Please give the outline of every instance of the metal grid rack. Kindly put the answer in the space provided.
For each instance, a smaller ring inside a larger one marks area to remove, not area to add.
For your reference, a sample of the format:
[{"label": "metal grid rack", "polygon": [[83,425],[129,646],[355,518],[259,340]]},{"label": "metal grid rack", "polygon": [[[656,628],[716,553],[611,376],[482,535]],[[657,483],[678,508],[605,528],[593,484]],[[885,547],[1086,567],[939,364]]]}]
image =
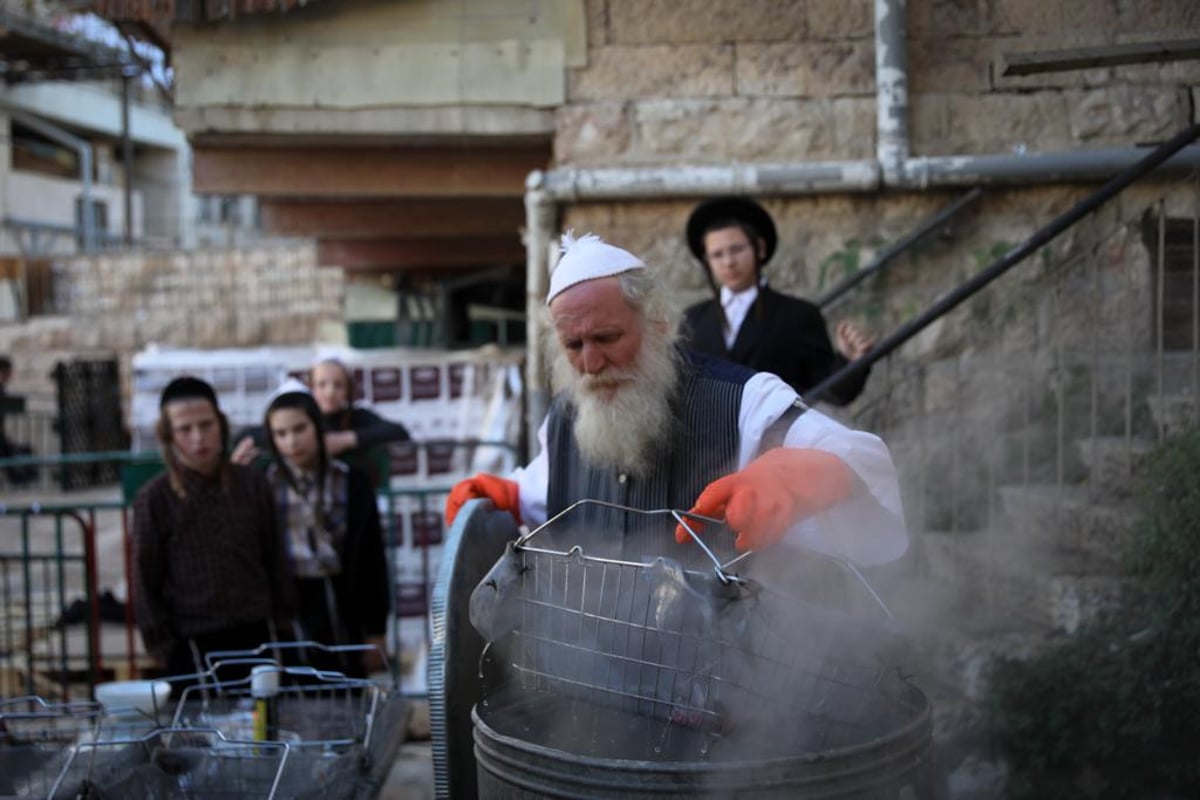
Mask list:
[{"label": "metal grid rack", "polygon": [[[0,702],[0,797],[83,797],[294,798],[334,800],[375,796],[405,732],[405,705],[398,692],[366,680],[304,667],[284,667],[260,654],[314,645],[310,643],[282,643],[212,661],[205,672],[166,679],[176,685],[178,701],[152,714],[108,714],[96,703],[52,705],[36,697]],[[222,676],[265,664],[278,674],[280,684],[273,697],[280,729],[270,741],[256,740],[253,677],[220,681]],[[287,756],[301,751],[303,758]],[[347,652],[365,649],[354,645]]]},{"label": "metal grid rack", "polygon": [[92,702],[50,703],[39,697],[28,696],[0,701],[0,797],[48,797],[66,757],[66,748],[88,736],[102,714],[101,706]]},{"label": "metal grid rack", "polygon": [[[529,542],[545,525],[517,541],[480,585],[472,599],[472,622],[492,644],[488,659],[498,670],[492,686],[569,698],[673,727],[691,729],[721,736],[753,728],[794,733],[779,736],[780,747],[791,753],[821,751],[866,742],[906,722],[907,685],[879,655],[890,637],[883,625],[870,624],[844,612],[802,601],[728,572],[715,558],[712,573],[689,572],[666,558],[638,563],[589,556],[578,546],[564,552],[537,548]],[[871,598],[879,599],[862,581]]]},{"label": "metal grid rack", "polygon": [[[314,749],[329,752],[338,752],[354,746],[371,747],[373,725],[386,693],[370,680],[348,678],[343,675],[299,667],[278,667],[283,683],[275,697],[279,716],[280,738],[295,748]],[[172,722],[173,727],[212,727],[240,738],[250,738],[253,730],[252,678],[248,678],[189,686],[182,691]]]},{"label": "metal grid rack", "polygon": [[154,731],[140,738],[102,740],[81,742],[69,750],[66,762],[47,796],[53,800],[58,798],[149,797],[226,798],[275,800],[288,761],[289,745],[282,742],[245,741],[226,738],[220,731],[191,728],[166,728]]}]

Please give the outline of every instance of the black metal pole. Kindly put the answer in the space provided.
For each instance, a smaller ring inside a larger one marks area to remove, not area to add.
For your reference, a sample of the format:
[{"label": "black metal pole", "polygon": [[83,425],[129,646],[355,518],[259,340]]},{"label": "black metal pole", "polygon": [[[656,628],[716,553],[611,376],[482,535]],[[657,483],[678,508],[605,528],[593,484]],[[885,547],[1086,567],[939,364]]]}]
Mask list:
[{"label": "black metal pole", "polygon": [[926,220],[908,234],[877,255],[871,264],[849,276],[816,301],[819,307],[825,308],[864,280],[880,271],[899,255],[937,229],[964,209],[973,204],[982,197],[983,191],[977,187],[964,194],[954,202]]},{"label": "black metal pole", "polygon": [[1200,123],[1192,125],[1152,151],[1143,159],[1111,179],[1101,188],[1036,232],[1023,243],[1007,253],[987,268],[953,290],[915,319],[907,323],[875,346],[863,357],[847,365],[805,395],[806,402],[818,402],[833,387],[865,370],[900,347],[934,321],[980,290],[1136,181],[1153,170],[1200,136]]}]

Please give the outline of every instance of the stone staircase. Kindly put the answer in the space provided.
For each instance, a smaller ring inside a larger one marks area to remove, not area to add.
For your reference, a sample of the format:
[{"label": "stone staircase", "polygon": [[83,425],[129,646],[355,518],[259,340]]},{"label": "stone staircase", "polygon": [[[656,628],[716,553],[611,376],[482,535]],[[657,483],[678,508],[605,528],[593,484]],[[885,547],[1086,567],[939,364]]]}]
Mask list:
[{"label": "stone staircase", "polygon": [[[934,704],[935,751],[951,798],[1003,798],[1003,766],[990,751],[985,703],[988,671],[995,658],[1026,658],[1119,606],[1134,586],[1120,567],[1137,522],[1133,486],[1154,441],[1139,438],[1099,437],[1075,441],[1076,454],[1088,473],[1084,482],[1073,485],[997,486],[994,500],[997,513],[987,529],[967,532],[925,532],[915,535],[906,572],[890,576],[885,593],[899,621],[912,635],[915,679]],[[1183,430],[1195,419],[1196,405],[1190,394],[1175,394],[1148,401],[1155,427],[1169,434]]]}]

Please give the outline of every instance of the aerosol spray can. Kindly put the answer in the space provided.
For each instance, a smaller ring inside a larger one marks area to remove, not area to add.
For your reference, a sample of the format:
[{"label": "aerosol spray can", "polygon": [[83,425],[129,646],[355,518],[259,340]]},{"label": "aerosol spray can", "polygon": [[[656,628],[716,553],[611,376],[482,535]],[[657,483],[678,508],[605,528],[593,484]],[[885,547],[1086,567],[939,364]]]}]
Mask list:
[{"label": "aerosol spray can", "polygon": [[253,718],[254,722],[253,739],[257,741],[277,740],[279,735],[278,699],[279,683],[279,668],[273,665],[261,665],[253,667],[251,674],[251,694],[254,701]]}]

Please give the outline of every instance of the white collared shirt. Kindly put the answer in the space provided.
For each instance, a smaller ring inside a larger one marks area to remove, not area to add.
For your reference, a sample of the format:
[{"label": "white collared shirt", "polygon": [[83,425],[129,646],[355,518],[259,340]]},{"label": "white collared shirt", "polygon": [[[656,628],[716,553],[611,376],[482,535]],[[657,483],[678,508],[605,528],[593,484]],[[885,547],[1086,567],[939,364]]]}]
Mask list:
[{"label": "white collared shirt", "polygon": [[724,333],[726,348],[731,350],[743,323],[759,292],[758,286],[754,285],[740,292],[733,292],[723,285],[720,290],[720,300],[728,326]]},{"label": "white collared shirt", "polygon": [[[898,558],[906,551],[908,542],[896,470],[886,444],[876,435],[851,429],[812,408],[794,420],[785,437],[784,447],[813,448],[837,455],[854,471],[861,483],[850,498],[795,525],[785,541],[831,555],[844,557],[862,566],[886,563]],[[738,417],[739,445],[738,470],[757,456],[765,430],[797,400],[795,392],[776,375],[758,372],[744,386]],[[538,433],[540,452],[528,466],[516,470],[508,477],[518,483],[521,520],[531,529],[545,522],[550,462],[546,451],[547,423],[544,419]]]}]

